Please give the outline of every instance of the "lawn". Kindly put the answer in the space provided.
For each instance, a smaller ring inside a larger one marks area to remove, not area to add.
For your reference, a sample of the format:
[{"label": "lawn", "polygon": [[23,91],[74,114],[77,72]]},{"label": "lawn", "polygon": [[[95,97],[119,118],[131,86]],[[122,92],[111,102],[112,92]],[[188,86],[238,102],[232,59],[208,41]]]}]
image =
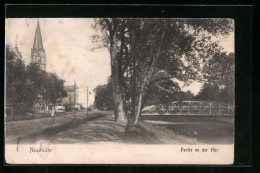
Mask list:
[{"label": "lawn", "polygon": [[[154,129],[160,129],[161,130],[165,129],[166,133],[173,133],[177,136],[181,136],[185,139],[195,139],[196,143],[207,144],[234,144],[234,117],[230,116],[185,116],[179,115],[181,116],[145,116],[141,118],[145,123],[149,123]],[[180,144],[185,143],[185,141],[178,140]]]}]

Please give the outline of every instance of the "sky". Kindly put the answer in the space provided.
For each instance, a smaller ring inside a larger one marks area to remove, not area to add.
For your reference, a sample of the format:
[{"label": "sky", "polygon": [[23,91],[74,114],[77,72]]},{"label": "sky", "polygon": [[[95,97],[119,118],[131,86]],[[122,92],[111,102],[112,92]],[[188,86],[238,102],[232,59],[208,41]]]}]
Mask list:
[{"label": "sky", "polygon": [[[32,18],[6,18],[6,43],[14,47],[17,42],[19,50],[26,64],[30,63],[30,55],[33,44],[37,21],[39,20],[44,49],[47,57],[46,68],[47,71],[56,73],[59,77],[65,80],[65,85],[73,85],[74,79],[79,87],[79,98],[78,102],[86,106],[87,86],[90,92],[89,97],[89,105],[94,103],[94,94],[93,89],[98,85],[107,83],[107,79],[111,72],[110,69],[110,59],[108,50],[106,48],[91,50],[95,46],[92,42],[92,36],[99,33],[90,27],[93,23],[93,19],[89,18],[38,18],[40,19]],[[234,52],[234,32],[226,38],[222,37],[220,38],[221,44],[227,52]],[[185,91],[189,90],[195,94],[197,94],[201,88],[201,84],[197,82],[192,83],[194,84],[181,88]],[[179,86],[183,86],[182,82]]]}]

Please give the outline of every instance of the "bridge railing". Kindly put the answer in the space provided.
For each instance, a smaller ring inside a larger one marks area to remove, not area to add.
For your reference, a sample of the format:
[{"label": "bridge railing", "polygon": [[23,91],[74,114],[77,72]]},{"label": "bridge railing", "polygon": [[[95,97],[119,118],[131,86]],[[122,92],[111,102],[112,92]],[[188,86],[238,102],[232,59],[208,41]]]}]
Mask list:
[{"label": "bridge railing", "polygon": [[145,107],[142,111],[142,115],[234,115],[234,107],[235,106],[217,102],[205,101],[177,101],[171,103],[167,105],[154,105]]}]

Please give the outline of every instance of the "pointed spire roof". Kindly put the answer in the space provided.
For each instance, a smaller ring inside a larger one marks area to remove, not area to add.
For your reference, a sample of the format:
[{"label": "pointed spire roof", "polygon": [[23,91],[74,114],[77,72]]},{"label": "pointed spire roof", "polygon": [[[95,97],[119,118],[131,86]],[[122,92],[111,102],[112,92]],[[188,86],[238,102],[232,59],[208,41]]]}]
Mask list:
[{"label": "pointed spire roof", "polygon": [[43,44],[41,34],[39,22],[39,19],[37,22],[37,27],[36,28],[34,41],[33,48],[34,50],[38,50],[43,49]]}]

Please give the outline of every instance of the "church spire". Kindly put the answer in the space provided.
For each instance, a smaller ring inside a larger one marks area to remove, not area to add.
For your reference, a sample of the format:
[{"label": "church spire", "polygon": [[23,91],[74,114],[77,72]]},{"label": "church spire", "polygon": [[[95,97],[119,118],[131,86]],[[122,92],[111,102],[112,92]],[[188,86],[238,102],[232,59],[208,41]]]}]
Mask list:
[{"label": "church spire", "polygon": [[36,28],[34,41],[33,48],[35,50],[40,50],[44,49],[43,46],[43,44],[41,34],[39,22],[39,19],[37,22],[37,27]]},{"label": "church spire", "polygon": [[31,63],[35,63],[39,65],[42,70],[46,70],[46,58],[45,51],[43,45],[41,34],[39,21],[38,19],[37,24],[35,34],[33,46],[31,50],[31,55],[30,60],[31,58]]}]

